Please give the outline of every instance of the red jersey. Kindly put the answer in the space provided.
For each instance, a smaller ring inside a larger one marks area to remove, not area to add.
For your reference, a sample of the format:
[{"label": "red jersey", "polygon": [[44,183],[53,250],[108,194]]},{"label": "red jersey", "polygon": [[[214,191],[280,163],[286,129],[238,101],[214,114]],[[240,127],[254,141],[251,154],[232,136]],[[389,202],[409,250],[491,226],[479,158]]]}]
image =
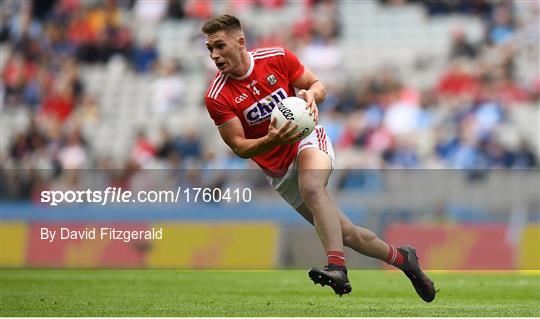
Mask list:
[{"label": "red jersey", "polygon": [[[304,72],[304,67],[293,53],[283,48],[271,48],[257,49],[250,52],[250,68],[244,76],[238,78],[218,72],[215,78],[210,85],[205,95],[205,102],[209,113],[218,128],[235,118],[239,118],[243,126],[245,137],[249,139],[255,139],[267,135],[272,110],[279,102],[287,97],[296,95],[292,83],[301,77]],[[252,158],[261,168],[271,175],[283,175],[296,156],[299,142],[278,146],[266,152]]]}]

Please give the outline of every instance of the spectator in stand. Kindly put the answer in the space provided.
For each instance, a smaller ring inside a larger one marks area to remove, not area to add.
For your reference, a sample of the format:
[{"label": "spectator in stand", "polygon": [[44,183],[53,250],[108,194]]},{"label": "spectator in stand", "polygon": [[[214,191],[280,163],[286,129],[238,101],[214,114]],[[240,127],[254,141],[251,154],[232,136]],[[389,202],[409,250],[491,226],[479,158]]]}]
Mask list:
[{"label": "spectator in stand", "polygon": [[175,0],[168,0],[167,12],[166,13],[167,17],[176,20],[180,20],[185,18],[185,11],[183,5],[183,1]]},{"label": "spectator in stand", "polygon": [[41,113],[45,118],[49,118],[60,122],[61,123],[65,121],[71,113],[74,108],[75,102],[74,98],[73,89],[66,82],[62,82],[58,81],[53,85],[52,90],[44,97],[41,108]]},{"label": "spectator in stand", "polygon": [[12,54],[6,63],[5,67],[3,68],[2,77],[3,82],[6,92],[5,91],[6,97],[5,98],[8,105],[22,102],[23,93],[26,85],[34,76],[37,68],[35,64],[25,59],[20,53],[17,52]]},{"label": "spectator in stand", "polygon": [[79,76],[79,67],[77,61],[74,59],[68,59],[63,61],[61,67],[61,72],[58,76],[58,81],[65,81],[66,84],[70,89],[73,93],[73,97],[76,102],[78,102],[84,93],[84,86]]},{"label": "spectator in stand", "polygon": [[80,107],[79,105],[71,117],[74,127],[80,127],[83,132],[87,132],[92,131],[96,129],[99,123],[100,117],[100,112],[98,103],[95,96],[89,94],[85,94],[81,99]]},{"label": "spectator in stand", "polygon": [[35,111],[37,107],[41,104],[43,96],[47,92],[51,90],[51,87],[54,80],[51,74],[45,66],[39,65],[35,75],[25,86],[23,99],[24,103],[31,107],[31,109]]},{"label": "spectator in stand", "polygon": [[164,18],[167,12],[168,4],[168,0],[136,0],[133,10],[136,22],[137,23],[142,24],[146,26],[154,25],[160,21]]},{"label": "spectator in stand", "polygon": [[127,57],[131,49],[132,37],[128,29],[123,26],[120,12],[115,1],[108,1],[104,3],[98,2],[82,8],[73,13],[67,33],[71,43],[75,44],[77,48],[77,55],[80,60],[88,63],[107,62],[110,57],[114,54],[120,54]]},{"label": "spectator in stand", "polygon": [[396,168],[416,168],[420,167],[420,160],[417,152],[415,143],[409,138],[403,138],[398,140],[387,150],[383,154],[383,158],[385,162],[389,167]]},{"label": "spectator in stand", "polygon": [[6,10],[0,10],[0,44],[2,44],[10,40],[10,27],[8,22],[9,14]]},{"label": "spectator in stand", "polygon": [[48,147],[50,140],[46,133],[39,125],[35,118],[30,121],[30,122],[28,127],[22,132],[18,133],[9,147],[9,158],[10,162],[9,166],[16,168],[30,168],[34,167],[43,168],[50,168],[50,164],[52,153],[49,153]]},{"label": "spectator in stand", "polygon": [[145,167],[151,164],[156,154],[156,150],[154,146],[151,142],[147,137],[144,131],[140,130],[137,134],[135,144],[131,152],[131,159],[137,164],[141,167]]},{"label": "spectator in stand", "polygon": [[192,160],[200,158],[202,155],[202,148],[200,136],[197,130],[191,128],[187,128],[182,134],[174,138],[174,146],[175,152],[179,153],[183,158]]},{"label": "spectator in stand", "polygon": [[21,160],[30,150],[30,146],[28,142],[23,133],[18,133],[13,140],[12,144],[9,147],[9,153],[11,158],[17,161]]},{"label": "spectator in stand", "polygon": [[326,24],[321,23],[317,24],[309,40],[304,47],[299,49],[299,57],[305,65],[314,71],[318,75],[321,80],[330,85],[335,85],[336,80],[340,80],[337,76],[343,63],[343,53],[336,43],[333,32],[331,21],[327,20]]},{"label": "spectator in stand", "polygon": [[160,159],[165,159],[169,157],[174,151],[174,148],[173,139],[169,130],[165,125],[162,125],[160,129],[160,140],[156,149],[156,157]]},{"label": "spectator in stand", "polygon": [[486,168],[508,168],[512,167],[512,155],[511,151],[506,148],[501,142],[495,134],[494,134],[481,141],[479,148],[480,151],[485,158],[486,162]]},{"label": "spectator in stand", "polygon": [[492,8],[492,1],[488,0],[478,0],[474,1],[466,0],[435,0],[427,1],[413,0],[409,0],[409,2],[417,2],[425,6],[428,14],[436,16],[437,15],[446,15],[454,13],[471,14],[482,16],[487,16],[491,12]]},{"label": "spectator in stand", "polygon": [[460,27],[451,32],[451,38],[450,61],[459,58],[465,58],[474,59],[477,55],[476,49],[469,41],[465,32]]},{"label": "spectator in stand", "polygon": [[489,99],[493,100],[505,106],[510,106],[525,102],[528,98],[528,94],[526,90],[518,85],[515,81],[513,81],[507,71],[502,67],[492,69],[486,76],[485,84],[481,93],[484,100]]},{"label": "spectator in stand", "polygon": [[159,77],[151,84],[152,100],[152,108],[154,112],[161,114],[166,113],[174,109],[179,107],[182,102],[185,91],[185,86],[183,81],[179,74],[180,70],[179,62],[169,59],[161,62],[158,68],[159,70]]},{"label": "spectator in stand", "polygon": [[68,35],[63,28],[65,28],[60,23],[50,22],[45,25],[45,37],[42,41],[44,46],[43,50],[49,53],[54,56],[60,56],[65,59],[65,58],[73,56],[76,52],[76,45],[69,41]]},{"label": "spectator in stand", "polygon": [[87,151],[83,145],[81,137],[80,132],[76,131],[68,135],[66,144],[60,149],[57,156],[59,162],[62,169],[81,169],[85,167],[89,164],[88,159]]},{"label": "spectator in stand", "polygon": [[533,168],[538,167],[538,161],[537,156],[534,151],[534,150],[528,142],[523,139],[520,143],[519,147],[512,155],[512,168]]},{"label": "spectator in stand", "polygon": [[150,72],[154,70],[155,65],[159,58],[159,54],[155,44],[155,40],[152,38],[148,38],[143,40],[140,46],[135,46],[133,53],[132,59],[135,71],[139,73],[145,73]]},{"label": "spectator in stand", "polygon": [[133,45],[133,36],[131,31],[125,24],[122,18],[122,14],[116,1],[105,1],[104,14],[105,31],[107,35],[107,45],[109,48],[111,55],[117,54],[122,56],[127,59],[130,57]]},{"label": "spectator in stand", "polygon": [[467,69],[472,67],[466,60],[453,60],[450,64],[446,72],[442,74],[437,86],[437,92],[443,97],[456,97],[464,95],[472,97],[476,95],[479,88],[479,84],[477,79],[473,72]]},{"label": "spectator in stand", "polygon": [[30,38],[34,38],[38,37],[41,32],[41,24],[36,20],[32,19],[32,10],[33,6],[30,1],[21,1],[19,2],[15,2],[14,7],[11,18],[9,24],[10,38],[14,43],[18,43],[25,37]]},{"label": "spectator in stand", "polygon": [[479,141],[469,129],[465,128],[463,131],[454,151],[450,153],[448,157],[446,158],[450,167],[457,169],[470,169],[487,168],[487,160],[480,150],[479,147]]},{"label": "spectator in stand", "polygon": [[91,43],[94,42],[96,35],[91,27],[89,22],[86,17],[87,11],[84,7],[79,11],[75,11],[69,22],[67,29],[67,35],[68,41],[76,47],[78,51],[76,56],[83,57],[86,55],[86,48],[91,46]]},{"label": "spectator in stand", "polygon": [[408,87],[404,87],[402,83],[398,82],[391,89],[389,96],[390,99],[385,111],[384,124],[393,135],[407,134],[416,132],[419,128],[418,126],[420,97],[418,92],[412,88]]},{"label": "spectator in stand", "polygon": [[514,33],[513,23],[510,9],[510,5],[507,3],[502,3],[497,6],[493,12],[488,30],[488,41],[493,44],[496,45],[505,43],[511,39]]},{"label": "spectator in stand", "polygon": [[184,6],[186,16],[193,18],[202,20],[206,19],[210,17],[214,11],[212,1],[186,0]]}]

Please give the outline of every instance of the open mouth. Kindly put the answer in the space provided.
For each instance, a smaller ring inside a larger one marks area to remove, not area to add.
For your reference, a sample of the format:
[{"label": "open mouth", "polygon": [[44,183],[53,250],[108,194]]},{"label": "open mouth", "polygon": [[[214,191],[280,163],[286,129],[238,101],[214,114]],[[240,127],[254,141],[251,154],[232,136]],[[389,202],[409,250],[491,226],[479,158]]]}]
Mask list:
[{"label": "open mouth", "polygon": [[221,69],[225,66],[226,62],[219,62],[221,63],[216,63],[216,66],[219,68],[217,69]]}]

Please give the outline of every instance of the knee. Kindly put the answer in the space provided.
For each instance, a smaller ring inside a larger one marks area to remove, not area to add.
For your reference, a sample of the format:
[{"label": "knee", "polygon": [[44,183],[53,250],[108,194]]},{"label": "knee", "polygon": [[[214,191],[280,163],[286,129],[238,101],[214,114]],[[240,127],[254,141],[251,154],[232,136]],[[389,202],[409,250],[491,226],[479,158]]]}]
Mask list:
[{"label": "knee", "polygon": [[368,245],[376,239],[378,238],[373,232],[367,229],[358,227],[359,226],[351,225],[353,226],[343,227],[342,229],[343,241],[344,245],[351,248],[353,247],[364,246]]},{"label": "knee", "polygon": [[317,182],[306,182],[301,184],[299,188],[300,190],[300,194],[304,202],[309,203],[314,203],[322,198],[323,198],[324,192],[324,186],[321,184]]}]

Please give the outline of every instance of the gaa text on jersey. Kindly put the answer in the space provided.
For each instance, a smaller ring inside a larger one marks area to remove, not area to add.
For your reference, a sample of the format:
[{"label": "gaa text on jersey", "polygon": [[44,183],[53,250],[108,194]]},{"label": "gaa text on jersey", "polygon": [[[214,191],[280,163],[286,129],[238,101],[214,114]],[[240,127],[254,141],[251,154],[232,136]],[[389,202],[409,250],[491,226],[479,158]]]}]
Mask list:
[{"label": "gaa text on jersey", "polygon": [[243,101],[248,98],[248,95],[246,93],[242,93],[241,95],[236,97],[235,100],[235,101],[237,104],[242,102]]}]

